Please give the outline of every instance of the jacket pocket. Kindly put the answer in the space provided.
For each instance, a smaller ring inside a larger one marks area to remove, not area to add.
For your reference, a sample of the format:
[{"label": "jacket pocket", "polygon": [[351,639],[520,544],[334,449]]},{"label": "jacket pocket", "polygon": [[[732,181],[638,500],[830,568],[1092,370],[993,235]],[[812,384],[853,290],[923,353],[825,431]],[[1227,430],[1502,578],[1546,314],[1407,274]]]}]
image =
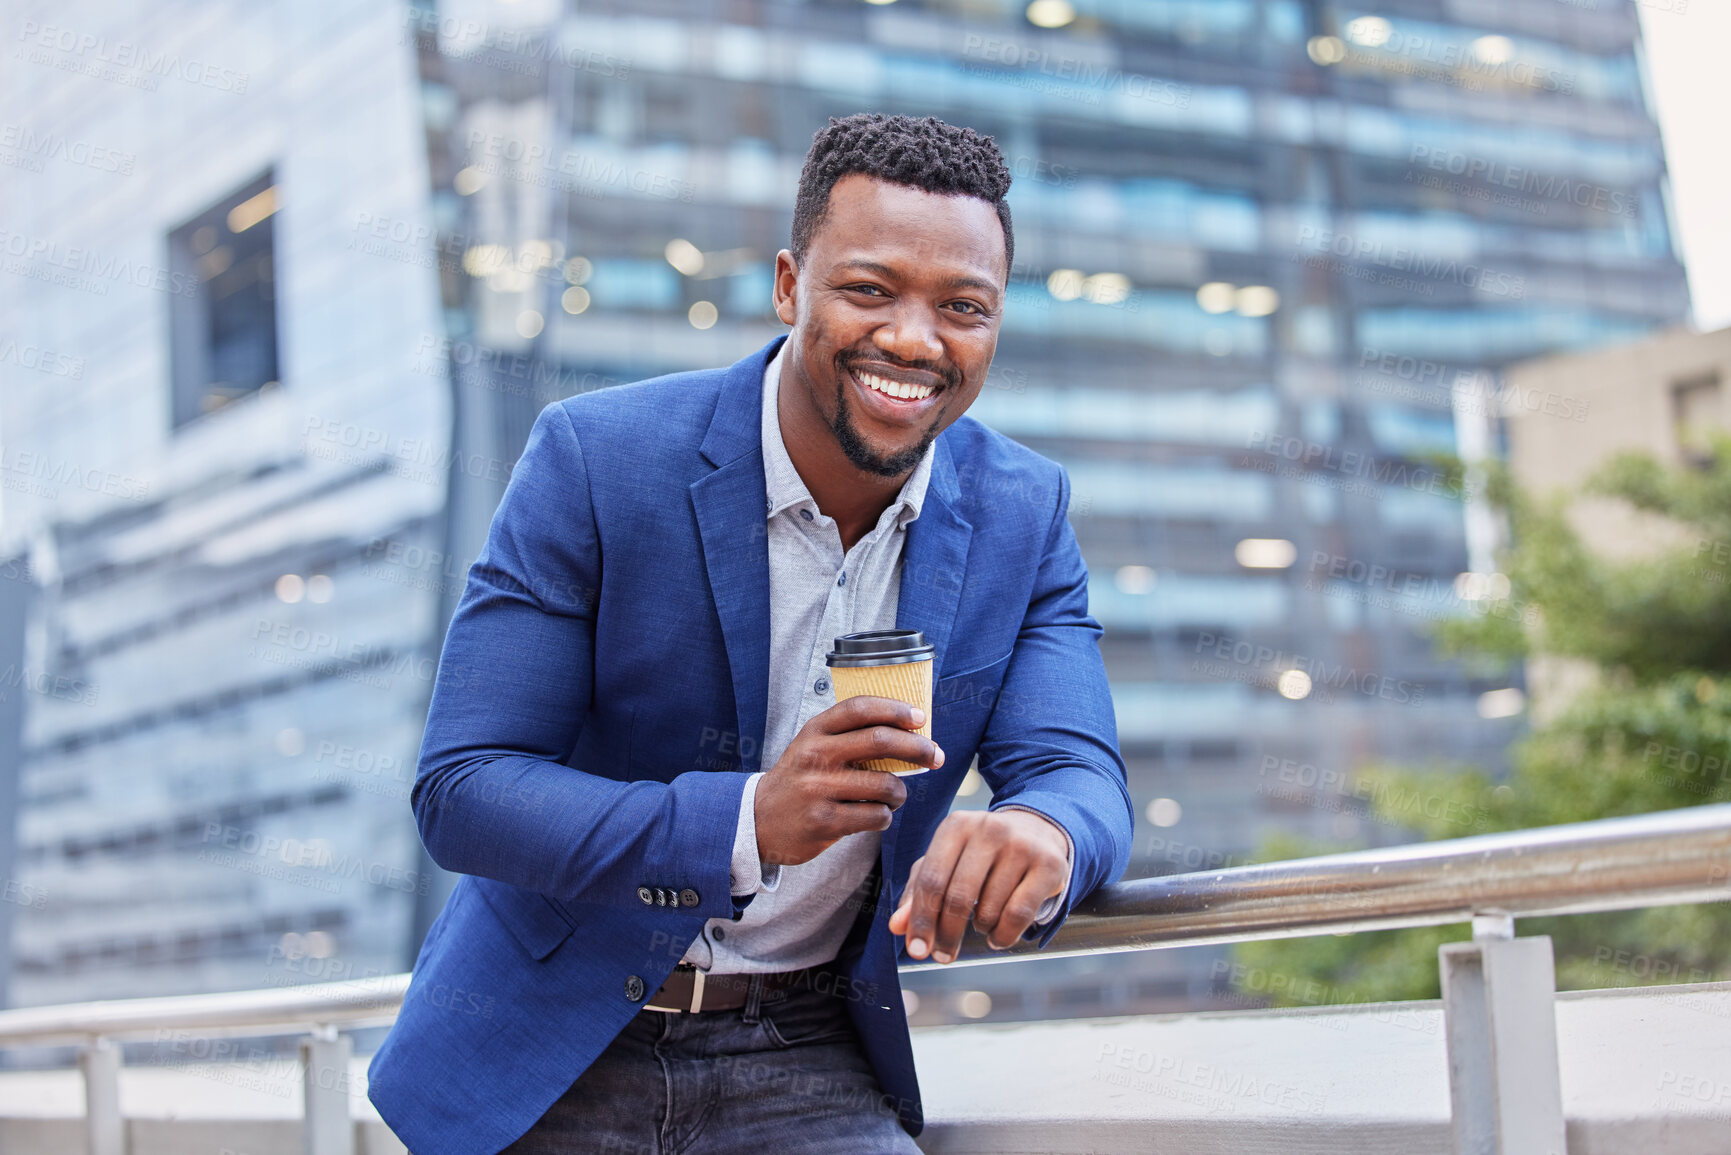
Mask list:
[{"label": "jacket pocket", "polygon": [[477,877],[473,881],[490,908],[534,960],[538,961],[546,958],[575,931],[575,923],[545,895],[493,880]]},{"label": "jacket pocket", "polygon": [[982,710],[989,710],[1003,679],[1011,653],[1007,653],[994,661],[940,679],[934,686],[933,702],[935,713],[971,707]]}]

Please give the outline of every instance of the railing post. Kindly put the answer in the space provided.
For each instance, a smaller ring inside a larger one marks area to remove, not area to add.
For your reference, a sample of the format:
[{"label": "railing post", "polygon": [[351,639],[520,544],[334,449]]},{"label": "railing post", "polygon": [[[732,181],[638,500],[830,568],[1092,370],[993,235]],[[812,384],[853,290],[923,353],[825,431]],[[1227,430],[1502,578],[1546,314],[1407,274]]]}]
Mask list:
[{"label": "railing post", "polygon": [[1513,938],[1513,919],[1506,915],[1474,916],[1472,942],[1444,944],[1439,952],[1451,1095],[1454,1155],[1565,1155],[1565,1127],[1561,1096],[1555,1014],[1555,975],[1551,940],[1544,936]]},{"label": "railing post", "polygon": [[119,1077],[122,1055],[120,1047],[108,1038],[96,1037],[80,1049],[79,1062],[84,1082],[86,1111],[85,1122],[87,1155],[125,1155],[125,1125],[119,1102]]},{"label": "railing post", "polygon": [[353,1042],[330,1024],[319,1024],[301,1043],[304,1100],[303,1155],[354,1155],[354,1127],[350,1117],[349,1070]]}]

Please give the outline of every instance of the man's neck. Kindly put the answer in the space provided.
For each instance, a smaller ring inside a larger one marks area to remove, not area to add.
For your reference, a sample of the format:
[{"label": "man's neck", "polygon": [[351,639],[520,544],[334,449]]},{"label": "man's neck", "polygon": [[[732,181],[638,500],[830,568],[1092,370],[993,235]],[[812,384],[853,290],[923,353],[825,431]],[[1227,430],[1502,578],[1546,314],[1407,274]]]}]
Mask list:
[{"label": "man's neck", "polygon": [[812,404],[810,390],[798,363],[790,356],[783,359],[777,405],[779,427],[789,458],[822,513],[836,521],[844,549],[850,549],[874,527],[884,511],[892,504],[913,470],[891,479],[859,469],[845,456],[834,434]]}]

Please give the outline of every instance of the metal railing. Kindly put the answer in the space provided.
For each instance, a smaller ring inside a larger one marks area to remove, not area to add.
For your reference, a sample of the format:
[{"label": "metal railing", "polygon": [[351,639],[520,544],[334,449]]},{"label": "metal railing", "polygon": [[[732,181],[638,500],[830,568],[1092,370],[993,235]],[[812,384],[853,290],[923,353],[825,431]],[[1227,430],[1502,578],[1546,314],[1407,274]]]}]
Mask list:
[{"label": "metal railing", "polygon": [[[1661,813],[1130,881],[1105,887],[1078,905],[1041,957],[1174,947],[1472,922],[1475,942],[1444,946],[1442,965],[1457,1151],[1561,1152],[1561,1104],[1555,1081],[1554,981],[1548,939],[1513,939],[1513,919],[1731,899],[1731,803]],[[348,1113],[349,1040],[338,1029],[391,1023],[410,981],[407,974],[282,989],[72,1004],[0,1012],[0,1047],[80,1043],[90,1155],[124,1155],[124,1124],[118,1108],[119,1041],[170,1032],[201,1038],[303,1034],[306,1151],[311,1155],[353,1155],[353,1129]],[[1031,942],[997,953],[972,934],[956,966],[1002,962],[1036,953]],[[1549,1090],[1534,1094],[1531,1071],[1549,1062]],[[1508,1057],[1522,1056],[1519,1088]],[[1489,999],[1487,988],[1500,983],[1499,998]],[[937,964],[905,963],[904,971]]]}]

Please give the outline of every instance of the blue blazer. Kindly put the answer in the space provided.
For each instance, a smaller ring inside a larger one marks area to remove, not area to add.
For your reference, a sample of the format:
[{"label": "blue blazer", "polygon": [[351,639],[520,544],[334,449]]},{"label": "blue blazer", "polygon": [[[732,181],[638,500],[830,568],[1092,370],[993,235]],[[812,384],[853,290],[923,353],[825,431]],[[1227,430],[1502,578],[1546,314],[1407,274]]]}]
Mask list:
[{"label": "blue blazer", "polygon": [[[764,738],[770,655],[766,490],[760,432],[762,374],[780,340],[726,370],[683,373],[569,398],[540,413],[468,582],[445,642],[411,802],[431,858],[462,877],[424,942],[397,1023],[370,1065],[370,1098],[415,1155],[493,1154],[523,1135],[613,1040],[673,969],[706,921],[735,914],[729,874],[740,799]],[[933,738],[947,752],[944,768],[908,779],[908,799],[882,838],[880,902],[865,905],[839,958],[856,1029],[889,1101],[913,1134],[923,1122],[888,915],[975,755],[997,808],[1013,801],[1055,819],[1074,840],[1074,872],[1063,913],[1039,932],[1049,938],[1073,903],[1125,869],[1133,820],[1095,621],[1087,613],[1086,569],[1066,517],[1069,487],[1061,467],[964,416],[938,438],[927,498],[905,541],[897,625],[922,630],[936,648]]]}]

